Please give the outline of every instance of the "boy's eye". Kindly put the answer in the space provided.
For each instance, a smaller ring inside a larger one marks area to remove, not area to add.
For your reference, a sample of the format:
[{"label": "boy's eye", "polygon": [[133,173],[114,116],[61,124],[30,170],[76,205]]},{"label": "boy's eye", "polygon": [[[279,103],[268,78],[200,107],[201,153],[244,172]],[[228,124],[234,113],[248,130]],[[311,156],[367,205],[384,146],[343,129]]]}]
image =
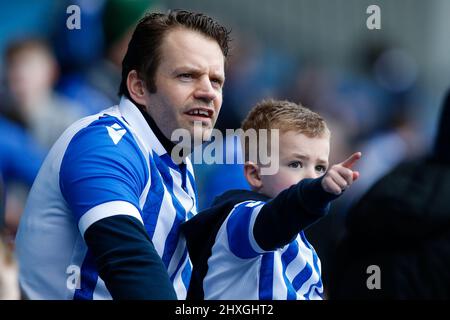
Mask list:
[{"label": "boy's eye", "polygon": [[302,168],[303,166],[302,162],[298,161],[297,161],[290,163],[288,166],[292,168]]},{"label": "boy's eye", "polygon": [[316,171],[320,172],[321,173],[325,173],[326,171],[326,167],[321,165],[317,166],[316,167]]}]

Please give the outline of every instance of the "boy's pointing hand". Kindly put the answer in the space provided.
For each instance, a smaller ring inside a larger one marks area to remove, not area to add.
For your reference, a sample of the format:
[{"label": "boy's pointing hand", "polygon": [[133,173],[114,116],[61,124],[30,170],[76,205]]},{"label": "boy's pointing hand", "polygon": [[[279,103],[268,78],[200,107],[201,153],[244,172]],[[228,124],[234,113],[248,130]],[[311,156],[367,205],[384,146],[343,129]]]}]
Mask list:
[{"label": "boy's pointing hand", "polygon": [[329,169],[325,175],[322,180],[322,186],[325,191],[334,194],[339,195],[355,181],[359,178],[359,172],[351,170],[353,166],[362,156],[361,152],[356,152],[344,161],[338,164],[334,165]]}]

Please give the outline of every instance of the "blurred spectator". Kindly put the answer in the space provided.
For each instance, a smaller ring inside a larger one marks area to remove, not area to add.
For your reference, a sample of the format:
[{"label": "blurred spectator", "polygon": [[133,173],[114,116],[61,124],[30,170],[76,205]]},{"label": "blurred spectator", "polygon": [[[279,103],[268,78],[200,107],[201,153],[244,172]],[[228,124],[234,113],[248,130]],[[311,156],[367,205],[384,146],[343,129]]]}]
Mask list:
[{"label": "blurred spectator", "polygon": [[26,39],[11,43],[6,52],[6,78],[10,96],[8,112],[11,117],[27,128],[30,132],[43,147],[49,149],[65,129],[83,115],[79,106],[54,92],[53,88],[58,76],[58,68],[57,63],[52,53],[43,41],[36,39]]},{"label": "blurred spectator", "polygon": [[1,233],[0,234],[0,300],[19,300],[21,297],[18,280],[18,271],[17,264],[14,258],[11,248],[8,247],[3,240]]},{"label": "blurred spectator", "polygon": [[3,176],[5,183],[12,180],[19,180],[31,186],[37,174],[45,154],[44,150],[38,146],[33,138],[29,136],[27,132],[20,127],[6,119],[0,116],[0,175]]},{"label": "blurred spectator", "polygon": [[[5,227],[8,234],[14,236],[23,209],[23,205],[25,201],[26,193],[31,186],[38,172],[45,154],[44,150],[39,147],[33,138],[28,135],[22,128],[0,116],[0,176],[3,180],[3,193],[0,194],[2,200],[8,200],[3,204],[6,208],[3,217],[1,225]],[[18,193],[18,189],[25,190]]]},{"label": "blurred spectator", "polygon": [[5,202],[4,193],[4,187],[2,177],[0,173],[0,300],[16,300],[20,298],[20,295],[18,281],[18,271],[16,263],[13,258],[12,254],[12,250],[5,243],[3,235]]},{"label": "blurred spectator", "polygon": [[[73,99],[80,102],[89,114],[98,112],[108,106],[118,104],[119,100],[118,93],[121,77],[121,73],[122,61],[127,49],[129,41],[135,26],[139,20],[150,8],[157,8],[157,2],[148,0],[105,0],[101,11],[97,10],[92,14],[101,20],[101,29],[103,37],[98,36],[98,41],[102,40],[104,44],[104,54],[102,58],[86,66],[80,66],[78,60],[74,60],[71,62],[78,62],[73,71],[64,76],[58,87],[58,90]],[[88,40],[95,41],[90,34]],[[81,15],[87,15],[83,9]],[[66,45],[71,45],[65,40]]]},{"label": "blurred spectator", "polygon": [[0,231],[3,230],[5,222],[5,188],[2,176],[0,173]]},{"label": "blurred spectator", "polygon": [[[336,270],[332,278],[331,299],[450,299],[450,293],[450,128],[450,91],[445,100],[441,116],[439,129],[433,154],[423,160],[404,162],[376,183],[349,213],[347,222],[348,232],[338,250]],[[367,268],[372,265],[378,266],[380,271],[380,289],[369,289],[367,283],[373,271],[368,273]]]}]

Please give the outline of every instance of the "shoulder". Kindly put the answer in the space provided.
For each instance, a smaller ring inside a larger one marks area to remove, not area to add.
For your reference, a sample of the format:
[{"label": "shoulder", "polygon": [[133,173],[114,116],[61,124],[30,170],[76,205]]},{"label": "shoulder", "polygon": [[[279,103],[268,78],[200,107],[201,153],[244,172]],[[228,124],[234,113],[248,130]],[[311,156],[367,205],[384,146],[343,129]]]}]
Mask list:
[{"label": "shoulder", "polygon": [[129,128],[118,117],[108,116],[101,116],[76,132],[68,144],[63,156],[60,173],[60,178],[66,180],[77,180],[82,176],[97,177],[100,173],[104,176],[113,176],[118,178],[122,177],[131,176],[140,181],[140,184],[144,184],[148,177],[147,155],[140,147]]}]

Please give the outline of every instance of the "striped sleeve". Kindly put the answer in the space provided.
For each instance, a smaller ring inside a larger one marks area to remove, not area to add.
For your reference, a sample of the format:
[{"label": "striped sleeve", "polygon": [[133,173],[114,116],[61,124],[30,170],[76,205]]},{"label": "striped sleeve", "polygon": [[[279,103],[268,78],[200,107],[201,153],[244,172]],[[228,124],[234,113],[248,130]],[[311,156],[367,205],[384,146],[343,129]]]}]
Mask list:
[{"label": "striped sleeve", "polygon": [[117,120],[107,119],[100,119],[76,134],[70,143],[62,160],[59,179],[61,192],[73,213],[83,237],[88,227],[101,219],[116,215],[126,215],[134,217],[142,222],[139,206],[139,199],[149,176],[145,158],[135,141],[131,133]]},{"label": "striped sleeve", "polygon": [[226,225],[226,229],[229,247],[231,252],[236,256],[243,259],[248,259],[253,258],[268,251],[261,249],[254,238],[253,229],[256,218],[264,204],[264,202],[258,201],[246,201],[235,206],[227,220]]}]

